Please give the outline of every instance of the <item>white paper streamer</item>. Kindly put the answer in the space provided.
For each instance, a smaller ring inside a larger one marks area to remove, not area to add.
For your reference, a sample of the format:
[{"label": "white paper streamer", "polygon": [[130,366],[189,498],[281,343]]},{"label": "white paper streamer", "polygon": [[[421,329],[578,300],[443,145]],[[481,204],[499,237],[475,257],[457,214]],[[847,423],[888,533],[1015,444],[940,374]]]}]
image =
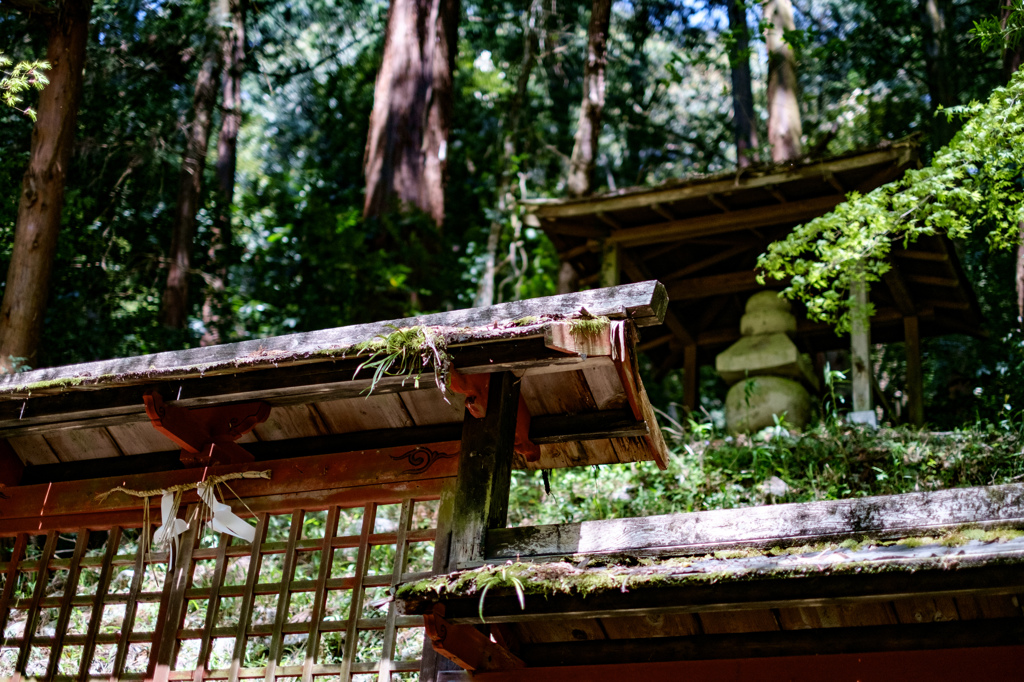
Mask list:
[{"label": "white paper streamer", "polygon": [[210,526],[213,530],[231,535],[252,543],[255,538],[255,528],[232,512],[230,506],[217,500],[214,491],[214,485],[199,484],[196,489],[202,501],[210,508],[212,515]]}]

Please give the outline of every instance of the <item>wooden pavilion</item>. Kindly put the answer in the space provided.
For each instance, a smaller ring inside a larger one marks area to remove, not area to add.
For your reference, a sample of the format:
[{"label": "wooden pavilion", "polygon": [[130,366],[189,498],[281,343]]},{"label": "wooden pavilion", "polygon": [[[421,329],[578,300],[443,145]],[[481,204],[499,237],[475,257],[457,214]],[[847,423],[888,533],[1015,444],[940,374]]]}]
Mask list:
[{"label": "wooden pavilion", "polygon": [[484,559],[484,532],[505,526],[512,467],[545,468],[653,460],[663,467],[668,454],[636,368],[636,328],[660,324],[668,301],[662,284],[644,283],[416,318],[28,372],[0,378],[0,678],[62,680],[415,679],[434,679],[434,651],[423,643],[423,616],[398,613],[391,587]]},{"label": "wooden pavilion", "polygon": [[[623,281],[664,281],[671,300],[664,329],[649,330],[639,346],[662,372],[683,365],[686,406],[696,407],[699,365],[714,363],[715,356],[738,339],[746,299],[763,287],[756,280],[755,261],[771,242],[781,239],[796,226],[835,208],[851,191],[866,192],[895,179],[919,163],[917,143],[910,139],[873,150],[829,159],[760,167],[669,182],[656,187],[627,189],[582,199],[528,201],[529,220],[549,234],[563,261],[572,265],[583,286],[608,286]],[[914,423],[923,421],[919,338],[954,333],[981,334],[981,312],[951,242],[941,235],[923,238],[907,247],[895,243],[890,257],[893,267],[881,282],[871,287],[869,295],[876,311],[869,327],[873,342],[907,342],[909,412]],[[849,338],[839,338],[828,325],[811,322],[798,310],[797,346],[813,355],[825,351],[851,347]],[[785,282],[768,282],[768,288],[782,289]]]}]

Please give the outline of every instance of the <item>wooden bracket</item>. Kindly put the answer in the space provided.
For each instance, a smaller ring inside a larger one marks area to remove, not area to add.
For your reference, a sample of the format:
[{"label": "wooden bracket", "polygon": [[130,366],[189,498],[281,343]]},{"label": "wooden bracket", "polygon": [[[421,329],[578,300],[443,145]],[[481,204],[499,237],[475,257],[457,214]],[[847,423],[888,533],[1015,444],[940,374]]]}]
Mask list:
[{"label": "wooden bracket", "polygon": [[[465,375],[452,368],[450,372],[450,387],[452,391],[466,396],[466,408],[473,417],[480,419],[485,417],[487,413],[487,408],[490,374],[475,374]],[[522,456],[529,462],[540,461],[540,447],[529,439],[530,414],[523,398],[520,395],[517,417],[514,451]]]},{"label": "wooden bracket", "polygon": [[635,419],[646,422],[648,426],[648,434],[643,437],[647,443],[657,465],[660,470],[667,470],[668,451],[657,423],[656,416],[648,398],[639,375],[635,370],[635,365],[632,360],[632,351],[627,349],[627,355],[614,361],[615,366]]},{"label": "wooden bracket", "polygon": [[465,405],[472,416],[479,419],[486,417],[490,374],[478,374],[464,375],[460,373],[453,367],[449,373],[451,390],[465,396]]},{"label": "wooden bracket", "polygon": [[483,633],[474,626],[465,624],[453,625],[443,618],[445,609],[443,604],[435,604],[432,613],[424,615],[425,631],[435,651],[458,665],[465,670],[475,672],[492,672],[525,668],[524,662],[505,647]]},{"label": "wooden bracket", "polygon": [[[24,470],[24,466],[20,458],[9,442],[5,439],[0,439],[0,488],[19,485]],[[0,493],[0,499],[2,499],[2,493]]]},{"label": "wooden bracket", "polygon": [[531,416],[524,398],[520,395],[517,414],[516,429],[514,443],[514,451],[524,457],[527,462],[536,462],[540,460],[541,453],[539,445],[531,441],[529,437]]},{"label": "wooden bracket", "polygon": [[181,462],[188,467],[207,466],[215,464],[235,464],[253,461],[253,455],[235,442],[269,417],[272,406],[262,401],[195,409],[186,409],[165,404],[159,392],[149,391],[143,397],[147,413],[154,427],[181,447]]}]

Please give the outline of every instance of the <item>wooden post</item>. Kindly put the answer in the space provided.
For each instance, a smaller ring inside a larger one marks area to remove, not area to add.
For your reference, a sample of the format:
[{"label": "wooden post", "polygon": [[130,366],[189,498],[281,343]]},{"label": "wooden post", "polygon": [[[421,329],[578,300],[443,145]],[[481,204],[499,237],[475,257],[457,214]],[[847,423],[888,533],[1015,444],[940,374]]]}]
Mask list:
[{"label": "wooden post", "polygon": [[870,320],[867,313],[868,297],[867,283],[862,279],[854,282],[851,287],[852,320],[851,329],[851,350],[853,411],[848,417],[853,422],[876,424],[871,398],[872,394],[872,366],[870,356]]},{"label": "wooden post", "polygon": [[922,426],[924,422],[923,393],[923,376],[921,362],[919,324],[917,316],[904,317],[905,346],[906,354],[906,377],[905,388],[908,398],[908,421],[915,426]]},{"label": "wooden post", "polygon": [[462,563],[483,560],[487,529],[504,527],[507,521],[508,501],[520,391],[520,379],[510,372],[492,373],[489,389],[487,415],[483,418],[477,419],[466,413],[463,430],[452,522],[449,570],[456,570]]},{"label": "wooden post", "polygon": [[611,287],[620,285],[620,244],[616,242],[609,242],[607,241],[602,244],[602,256],[600,276],[600,283],[601,287]]},{"label": "wooden post", "polygon": [[691,344],[684,347],[684,406],[688,413],[693,413],[699,409],[699,380],[698,349],[695,344]]}]

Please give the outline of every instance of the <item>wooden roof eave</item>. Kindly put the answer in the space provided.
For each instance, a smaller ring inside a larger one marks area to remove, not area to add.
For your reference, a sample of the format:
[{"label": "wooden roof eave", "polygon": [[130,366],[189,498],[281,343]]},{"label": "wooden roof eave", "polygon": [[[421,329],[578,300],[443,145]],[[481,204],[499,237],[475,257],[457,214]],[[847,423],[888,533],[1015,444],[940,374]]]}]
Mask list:
[{"label": "wooden roof eave", "polygon": [[[22,400],[41,395],[89,390],[155,381],[170,381],[305,364],[332,362],[352,355],[355,346],[400,328],[423,326],[444,328],[452,348],[543,335],[544,321],[575,316],[584,308],[591,315],[630,320],[638,327],[661,324],[668,302],[664,286],[654,280],[609,288],[500,304],[484,308],[475,308],[221,345],[42,369],[0,377],[0,400]],[[541,323],[518,327],[512,322],[531,316],[544,317]]]},{"label": "wooden roof eave", "polygon": [[762,169],[748,169],[689,179],[651,188],[631,188],[596,196],[577,199],[531,200],[523,202],[528,213],[540,220],[546,220],[612,213],[617,211],[649,206],[653,204],[662,205],[694,198],[753,189],[771,188],[777,185],[805,178],[817,178],[845,171],[881,165],[905,166],[916,158],[917,144],[912,142],[901,142],[884,149],[863,153],[855,153],[839,158],[781,166],[769,166]]}]

